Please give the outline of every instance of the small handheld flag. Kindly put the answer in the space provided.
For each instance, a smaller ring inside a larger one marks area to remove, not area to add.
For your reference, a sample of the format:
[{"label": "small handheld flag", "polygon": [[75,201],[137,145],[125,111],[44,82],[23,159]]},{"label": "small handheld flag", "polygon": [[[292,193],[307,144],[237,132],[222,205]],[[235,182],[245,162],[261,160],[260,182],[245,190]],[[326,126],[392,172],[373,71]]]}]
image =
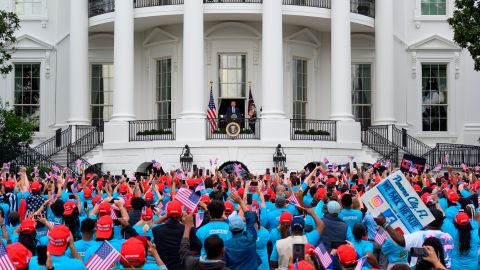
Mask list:
[{"label": "small handheld flag", "polygon": [[293,204],[297,206],[301,206],[294,192],[293,191],[291,195],[288,199],[287,197],[287,201],[288,201]]},{"label": "small handheld flag", "polygon": [[329,253],[325,248],[322,242],[320,245],[316,247],[313,251],[313,252],[319,259],[324,268],[325,269],[326,269],[330,266],[333,261]]},{"label": "small handheld flag", "polygon": [[197,206],[200,200],[200,196],[194,192],[188,189],[184,188],[180,188],[175,198],[179,201],[188,209],[193,212],[194,210]]},{"label": "small handheld flag", "polygon": [[0,269],[11,270],[15,270],[16,268],[14,267],[12,262],[8,256],[6,249],[2,241],[0,241]]},{"label": "small handheld flag", "polygon": [[376,233],[374,237],[374,241],[380,245],[383,245],[387,238],[388,238],[388,233],[382,228],[380,226]]},{"label": "small handheld flag", "polygon": [[357,260],[357,264],[354,270],[360,270],[362,269],[365,262],[367,258],[366,256],[363,257]]},{"label": "small handheld flag", "polygon": [[85,265],[88,270],[97,270],[110,269],[111,267],[116,261],[120,256],[120,254],[108,241],[104,241],[104,242]]}]

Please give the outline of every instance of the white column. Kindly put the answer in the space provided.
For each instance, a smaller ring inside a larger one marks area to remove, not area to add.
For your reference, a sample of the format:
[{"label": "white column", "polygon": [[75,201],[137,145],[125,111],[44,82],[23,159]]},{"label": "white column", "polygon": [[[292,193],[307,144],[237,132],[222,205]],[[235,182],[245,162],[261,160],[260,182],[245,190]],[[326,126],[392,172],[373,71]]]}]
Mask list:
[{"label": "white column", "polygon": [[204,70],[204,31],[203,4],[203,0],[189,0],[184,2],[183,48],[183,97],[182,118],[186,119],[190,118],[196,119],[205,117],[206,106],[204,105],[204,101],[207,95],[205,91]]},{"label": "white column", "polygon": [[351,48],[350,13],[350,1],[344,0],[335,0],[331,2],[331,120],[349,121],[353,121],[351,94]]},{"label": "white column", "polygon": [[263,0],[263,7],[262,32],[262,113],[261,115],[263,119],[274,118],[285,118],[284,105],[283,72],[283,44],[282,21],[282,1],[278,0]]},{"label": "white column", "polygon": [[375,76],[375,98],[374,109],[375,113],[374,122],[379,125],[386,124],[392,124],[396,122],[395,118],[394,109],[395,104],[394,99],[395,94],[394,89],[394,51],[393,28],[393,0],[383,0],[379,1],[375,1],[376,18],[375,19],[375,55],[376,59]]},{"label": "white column", "polygon": [[135,119],[134,110],[134,9],[132,1],[119,0],[115,0],[114,43],[114,82],[113,105],[113,110],[112,121],[117,122],[123,122],[133,120]]},{"label": "white column", "polygon": [[67,122],[71,125],[90,125],[89,108],[89,74],[88,51],[88,0],[70,0],[70,55],[69,72],[70,76],[69,95],[69,117]]}]

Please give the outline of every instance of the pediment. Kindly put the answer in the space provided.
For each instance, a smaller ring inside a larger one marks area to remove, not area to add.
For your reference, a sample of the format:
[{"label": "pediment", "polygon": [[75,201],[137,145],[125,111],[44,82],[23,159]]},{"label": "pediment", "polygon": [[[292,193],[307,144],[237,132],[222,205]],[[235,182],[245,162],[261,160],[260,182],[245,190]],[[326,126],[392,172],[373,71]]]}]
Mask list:
[{"label": "pediment", "polygon": [[205,32],[205,37],[208,38],[261,38],[261,34],[257,30],[251,26],[243,23],[233,22],[226,22],[215,25]]},{"label": "pediment", "polygon": [[306,28],[303,29],[293,34],[287,37],[286,36],[286,41],[297,42],[314,46],[319,46],[320,42],[316,36],[310,29]]},{"label": "pediment", "polygon": [[409,50],[461,50],[461,46],[460,48],[456,43],[438,35],[434,35],[430,37],[420,41],[413,44],[408,47]]},{"label": "pediment", "polygon": [[157,44],[161,44],[171,42],[178,42],[179,38],[176,36],[158,27],[155,27],[145,39],[143,45],[146,47],[152,46]]},{"label": "pediment", "polygon": [[14,49],[29,50],[50,50],[54,47],[53,46],[41,40],[30,35],[25,34],[18,37],[16,42],[14,46],[16,48]]}]

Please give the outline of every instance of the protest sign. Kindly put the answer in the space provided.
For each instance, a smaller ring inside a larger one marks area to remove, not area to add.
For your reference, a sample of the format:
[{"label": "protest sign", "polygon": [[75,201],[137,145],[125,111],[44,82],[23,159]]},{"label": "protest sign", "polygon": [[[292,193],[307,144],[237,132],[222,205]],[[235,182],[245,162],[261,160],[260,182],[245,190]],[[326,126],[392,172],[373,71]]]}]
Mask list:
[{"label": "protest sign", "polygon": [[404,154],[403,157],[400,169],[401,169],[402,172],[412,172],[412,170],[418,172],[416,173],[420,173],[423,172],[425,168],[426,160],[427,159],[408,154]]},{"label": "protest sign", "polygon": [[401,171],[397,171],[386,178],[381,182],[364,194],[361,198],[363,202],[368,208],[374,217],[376,217],[382,214],[386,219],[388,224],[390,224],[394,229],[403,231],[405,233],[412,233],[423,228],[433,221],[434,217],[407,180]]}]

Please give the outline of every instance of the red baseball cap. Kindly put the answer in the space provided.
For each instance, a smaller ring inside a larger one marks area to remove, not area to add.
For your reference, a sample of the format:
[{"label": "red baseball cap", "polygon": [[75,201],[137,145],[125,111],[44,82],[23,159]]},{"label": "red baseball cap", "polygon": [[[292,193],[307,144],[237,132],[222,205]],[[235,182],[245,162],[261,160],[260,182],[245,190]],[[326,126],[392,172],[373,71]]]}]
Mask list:
[{"label": "red baseball cap", "polygon": [[29,262],[32,257],[32,253],[23,245],[21,243],[17,242],[6,246],[6,251],[7,249],[8,256],[10,259],[16,270],[17,269],[27,269],[28,267]]},{"label": "red baseball cap", "polygon": [[40,191],[41,187],[41,184],[38,182],[33,182],[30,187],[31,187],[31,190],[34,191]]},{"label": "red baseball cap", "polygon": [[70,231],[68,227],[64,225],[59,225],[51,229],[48,234],[49,238],[49,242],[48,244],[47,251],[51,254],[57,256],[59,256],[64,254],[67,248],[69,243]]},{"label": "red baseball cap", "polygon": [[241,188],[239,188],[238,187],[237,192],[240,197],[243,197],[245,190],[242,186]]},{"label": "red baseball cap", "polygon": [[135,267],[140,266],[144,264],[146,258],[145,247],[144,243],[135,237],[131,237],[123,243],[120,251],[121,257],[120,261],[122,265],[134,266]]},{"label": "red baseball cap", "polygon": [[97,228],[96,237],[98,238],[107,239],[111,237],[113,233],[113,220],[111,216],[109,215],[105,215],[98,219],[97,224]]},{"label": "red baseball cap", "polygon": [[20,232],[23,234],[30,234],[34,232],[37,224],[33,219],[24,219],[21,223],[20,228]]},{"label": "red baseball cap", "polygon": [[319,200],[323,199],[325,195],[327,192],[328,191],[324,188],[318,188],[316,193],[317,197],[318,201]]},{"label": "red baseball cap", "polygon": [[433,199],[431,194],[427,192],[425,193],[421,196],[422,201],[426,204],[433,202]]},{"label": "red baseball cap", "polygon": [[228,201],[224,202],[225,212],[225,213],[227,216],[231,214],[234,210],[234,206],[231,202]]},{"label": "red baseball cap", "polygon": [[211,200],[208,194],[205,194],[201,196],[200,201],[204,202],[205,204],[209,204]]},{"label": "red baseball cap", "polygon": [[8,181],[4,182],[4,184],[5,188],[14,189],[15,185],[16,184],[12,181]]},{"label": "red baseball cap", "polygon": [[145,200],[152,201],[154,200],[154,194],[152,192],[148,192],[146,193],[145,194]]},{"label": "red baseball cap", "polygon": [[73,201],[67,201],[64,205],[64,213],[62,214],[67,215],[71,215],[74,211],[74,210],[77,206],[77,204]]},{"label": "red baseball cap", "polygon": [[119,186],[119,192],[123,194],[127,193],[128,191],[128,186],[125,184],[123,184]]},{"label": "red baseball cap", "polygon": [[86,187],[83,191],[84,197],[86,199],[90,199],[92,195],[92,190],[90,188]]},{"label": "red baseball cap", "polygon": [[287,211],[284,211],[280,216],[279,222],[283,225],[288,225],[292,223],[293,217],[291,213]]},{"label": "red baseball cap", "polygon": [[295,263],[290,264],[288,268],[288,270],[298,269],[307,270],[315,270],[315,267],[310,264],[304,260],[302,260],[298,262],[297,265],[298,268],[293,268],[295,267]]},{"label": "red baseball cap", "polygon": [[166,207],[167,217],[181,217],[182,213],[182,205],[179,201],[175,200],[169,202]]},{"label": "red baseball cap", "polygon": [[456,216],[455,219],[455,223],[459,225],[465,225],[469,224],[470,220],[467,214],[463,212],[459,212]]},{"label": "red baseball cap", "polygon": [[141,215],[141,219],[145,221],[151,221],[153,218],[153,210],[152,212],[151,208],[144,206],[142,209]]},{"label": "red baseball cap", "polygon": [[447,197],[449,201],[451,201],[453,203],[457,203],[459,199],[459,197],[457,193],[453,190],[450,190],[448,193]]},{"label": "red baseball cap", "polygon": [[196,185],[196,179],[188,179],[187,178],[186,183],[189,187],[192,187]]},{"label": "red baseball cap", "polygon": [[98,211],[100,215],[109,215],[111,212],[111,205],[107,202],[103,202],[99,204]]},{"label": "red baseball cap", "polygon": [[420,192],[421,191],[421,187],[418,185],[413,185],[413,189],[417,192]]},{"label": "red baseball cap", "polygon": [[93,197],[92,200],[92,205],[94,206],[102,200],[102,199],[101,195],[97,195]]},{"label": "red baseball cap", "polygon": [[339,246],[337,250],[337,254],[340,262],[343,266],[349,266],[356,262],[357,260],[357,254],[353,246],[346,244],[342,244],[344,245]]},{"label": "red baseball cap", "polygon": [[124,205],[128,210],[132,209],[132,203],[131,205],[132,198],[128,198],[125,200],[125,204]]}]

